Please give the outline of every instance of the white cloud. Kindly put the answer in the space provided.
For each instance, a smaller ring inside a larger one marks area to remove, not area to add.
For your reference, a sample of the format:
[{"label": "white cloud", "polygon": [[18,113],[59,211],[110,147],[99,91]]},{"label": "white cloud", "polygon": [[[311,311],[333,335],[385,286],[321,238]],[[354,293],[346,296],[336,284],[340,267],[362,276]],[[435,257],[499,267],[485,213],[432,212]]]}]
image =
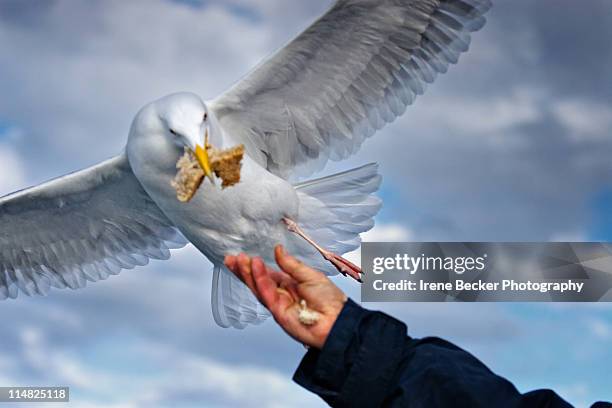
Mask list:
[{"label": "white cloud", "polygon": [[7,194],[19,188],[23,188],[26,181],[25,166],[19,154],[7,143],[0,142],[0,162],[2,166],[2,170],[0,172],[0,196]]},{"label": "white cloud", "polygon": [[101,375],[86,369],[79,360],[78,358],[65,350],[57,349],[50,346],[46,343],[45,334],[41,329],[34,327],[26,327],[21,331],[22,347],[24,353],[23,357],[29,364],[47,379],[51,379],[59,384],[69,384],[76,387],[88,389],[94,389],[108,383],[112,382],[112,377],[107,375]]},{"label": "white cloud", "polygon": [[395,224],[377,224],[374,228],[361,235],[362,241],[365,242],[403,242],[413,239],[413,235],[412,231],[403,225]]},{"label": "white cloud", "polygon": [[255,403],[261,407],[304,406],[315,399],[308,398],[303,392],[296,392],[297,387],[287,376],[269,368],[256,366],[235,365],[217,362],[188,353],[184,353],[155,344],[150,344],[143,348],[145,354],[154,359],[169,360],[174,362],[173,370],[175,375],[181,375],[181,382],[167,383],[158,388],[157,395],[151,394],[148,399],[155,405],[155,400],[163,400],[171,396],[199,392],[222,396],[227,403],[238,406],[251,406]]},{"label": "white cloud", "polygon": [[[543,115],[541,102],[544,97],[544,92],[540,90],[527,88],[517,88],[508,93],[483,98],[482,96],[475,97],[467,95],[445,95],[429,100],[427,104],[418,104],[413,108],[419,115],[411,115],[413,122],[415,117],[425,125],[426,122],[433,123],[454,132],[460,132],[472,137],[480,137],[484,135],[488,138],[512,128],[523,125],[533,123],[540,119]],[[448,133],[443,136],[448,137]]]},{"label": "white cloud", "polygon": [[[36,369],[40,378],[52,385],[69,385],[72,393],[78,395],[79,406],[99,407],[98,395],[105,395],[105,406],[124,407],[181,406],[183,401],[197,403],[200,399],[224,401],[223,406],[247,407],[253,406],[273,408],[287,406],[303,407],[311,405],[317,398],[299,390],[289,377],[273,369],[260,366],[225,363],[213,360],[194,353],[179,350],[166,344],[149,341],[141,341],[136,344],[124,344],[132,358],[147,361],[155,370],[148,375],[135,377],[127,373],[108,371],[48,342],[44,331],[38,328],[29,327],[20,331],[25,361]],[[0,361],[2,369],[12,369],[17,366],[17,360],[14,356]],[[11,381],[2,384],[17,385]]]},{"label": "white cloud", "polygon": [[575,231],[573,232],[561,232],[555,233],[550,237],[549,242],[588,242],[588,234],[584,231]]},{"label": "white cloud", "polygon": [[[374,228],[362,234],[361,235],[362,242],[402,242],[409,241],[413,239],[412,231],[400,224],[376,224]],[[361,265],[361,248],[360,248],[345,255],[346,258],[357,265]]]},{"label": "white cloud", "polygon": [[592,139],[609,139],[612,135],[612,106],[591,101],[574,99],[567,99],[556,102],[551,109],[556,118],[569,132],[571,139],[577,142]]}]

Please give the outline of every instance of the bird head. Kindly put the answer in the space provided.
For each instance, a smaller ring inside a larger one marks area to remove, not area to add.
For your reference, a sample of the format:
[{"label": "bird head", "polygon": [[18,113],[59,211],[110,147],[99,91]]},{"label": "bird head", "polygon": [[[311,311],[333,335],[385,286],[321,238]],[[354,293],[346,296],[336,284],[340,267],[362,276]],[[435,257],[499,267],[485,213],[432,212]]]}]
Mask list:
[{"label": "bird head", "polygon": [[187,147],[192,150],[206,176],[214,183],[213,174],[208,153],[212,137],[211,119],[206,105],[197,95],[189,93],[176,93],[163,98],[157,102],[158,108],[158,114],[163,124],[165,135],[175,144],[182,147]]}]

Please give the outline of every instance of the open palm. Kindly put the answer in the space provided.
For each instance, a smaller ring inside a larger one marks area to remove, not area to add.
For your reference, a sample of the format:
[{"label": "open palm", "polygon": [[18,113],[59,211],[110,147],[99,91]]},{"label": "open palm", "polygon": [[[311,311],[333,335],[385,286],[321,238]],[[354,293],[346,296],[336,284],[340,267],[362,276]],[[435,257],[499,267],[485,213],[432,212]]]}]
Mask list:
[{"label": "open palm", "polygon": [[[291,336],[298,341],[306,345],[321,349],[347,298],[344,293],[322,273],[302,263],[286,252],[280,245],[275,248],[275,260],[282,271],[277,271],[266,265],[261,258],[257,257],[252,258],[243,253],[237,256],[226,256],[225,265],[240,279],[245,283],[259,300],[272,314],[277,323]],[[299,320],[300,300],[305,300],[309,308],[319,313],[319,319],[313,325],[306,325]]]}]

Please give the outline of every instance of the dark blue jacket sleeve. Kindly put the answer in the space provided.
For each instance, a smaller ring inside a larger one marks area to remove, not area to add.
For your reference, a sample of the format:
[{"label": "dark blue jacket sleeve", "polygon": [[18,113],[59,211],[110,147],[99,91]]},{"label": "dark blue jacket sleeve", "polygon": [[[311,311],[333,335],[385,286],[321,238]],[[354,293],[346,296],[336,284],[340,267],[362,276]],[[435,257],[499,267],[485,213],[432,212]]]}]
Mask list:
[{"label": "dark blue jacket sleeve", "polygon": [[509,381],[496,375],[471,354],[444,340],[437,338],[413,339],[407,336],[405,324],[385,314],[366,310],[349,299],[344,307],[332,329],[322,350],[310,349],[303,359],[294,376],[294,381],[323,398],[330,406],[339,407],[514,407],[528,408],[532,407],[565,408],[571,406],[551,390],[540,390],[521,395]]}]

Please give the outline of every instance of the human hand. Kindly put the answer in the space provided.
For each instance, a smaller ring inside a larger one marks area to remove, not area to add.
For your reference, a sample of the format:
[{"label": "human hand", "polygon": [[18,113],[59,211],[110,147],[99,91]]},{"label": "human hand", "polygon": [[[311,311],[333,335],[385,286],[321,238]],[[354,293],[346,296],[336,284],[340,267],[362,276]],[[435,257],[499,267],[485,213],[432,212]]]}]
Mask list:
[{"label": "human hand", "polygon": [[[263,260],[258,257],[251,258],[245,254],[225,257],[225,265],[240,279],[247,285],[258,299],[271,313],[278,324],[293,338],[306,345],[321,349],[347,299],[346,295],[322,273],[302,263],[286,252],[282,246],[278,245],[275,249],[275,259],[282,271],[276,271],[264,264]],[[320,318],[313,325],[306,325],[299,321],[300,300],[305,300],[309,309],[319,312]]]}]

